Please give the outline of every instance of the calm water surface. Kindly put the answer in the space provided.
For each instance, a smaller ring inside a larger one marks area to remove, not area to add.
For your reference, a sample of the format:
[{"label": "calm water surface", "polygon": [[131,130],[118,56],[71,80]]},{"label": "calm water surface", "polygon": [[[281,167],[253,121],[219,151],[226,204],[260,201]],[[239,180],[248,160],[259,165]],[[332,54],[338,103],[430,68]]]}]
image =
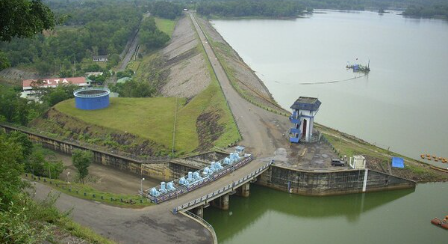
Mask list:
[{"label": "calm water surface", "polygon": [[[371,12],[348,13],[336,12],[328,12],[307,18],[292,20],[213,20],[214,26],[266,84],[276,100],[285,108],[289,107],[298,96],[317,96],[323,103],[315,120],[323,124],[357,136],[368,141],[411,157],[418,158],[421,153],[428,153],[448,158],[448,22],[440,20],[425,20],[407,19],[394,14],[379,15]],[[205,219],[215,227],[220,243],[409,243],[448,243],[448,231],[429,224],[432,218],[448,215],[448,183],[418,185],[417,189],[319,198],[293,195],[253,185],[250,198],[231,197],[229,212],[210,208],[205,209]],[[364,64],[371,60],[371,73],[363,78],[345,69],[347,61],[354,62],[357,58]]]},{"label": "calm water surface", "polygon": [[[323,14],[315,14],[311,17],[292,20],[213,20],[213,25],[265,83],[275,98],[284,108],[288,108],[300,96],[316,96],[323,102],[315,121],[354,135],[370,142],[417,159],[421,153],[427,153],[448,158],[448,22],[441,20],[426,20],[408,19],[395,14],[386,14],[382,16],[372,12],[345,13],[339,12],[327,12]],[[348,81],[342,81],[357,76],[344,68],[348,61],[355,62],[357,57],[362,64],[371,61],[371,71],[368,76]],[[324,83],[332,81],[341,81],[336,83]]]},{"label": "calm water surface", "polygon": [[224,211],[211,207],[207,208],[204,214],[207,221],[213,225],[218,237],[219,243],[224,244],[270,243],[274,244],[293,243],[325,243],[342,244],[352,243],[375,244],[382,243],[386,244],[393,243],[419,244],[424,243],[447,243],[448,231],[432,225],[430,220],[443,214],[448,214],[447,204],[448,200],[448,184],[419,184],[415,191],[411,190],[394,191],[326,197],[308,197],[292,195],[262,187],[252,185],[250,198],[231,196],[229,211]]}]

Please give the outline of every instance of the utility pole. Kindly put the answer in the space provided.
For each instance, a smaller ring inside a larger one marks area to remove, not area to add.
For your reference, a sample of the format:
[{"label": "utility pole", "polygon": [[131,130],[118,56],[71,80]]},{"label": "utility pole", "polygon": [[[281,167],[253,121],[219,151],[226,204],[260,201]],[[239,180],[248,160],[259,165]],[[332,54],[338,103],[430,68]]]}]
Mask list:
[{"label": "utility pole", "polygon": [[141,181],[141,196],[143,199],[143,182],[145,179],[146,178],[142,178]]},{"label": "utility pole", "polygon": [[172,156],[174,156],[175,146],[175,137],[176,127],[177,115],[177,111],[178,99],[176,96],[176,103],[174,117],[173,133],[172,146]]}]

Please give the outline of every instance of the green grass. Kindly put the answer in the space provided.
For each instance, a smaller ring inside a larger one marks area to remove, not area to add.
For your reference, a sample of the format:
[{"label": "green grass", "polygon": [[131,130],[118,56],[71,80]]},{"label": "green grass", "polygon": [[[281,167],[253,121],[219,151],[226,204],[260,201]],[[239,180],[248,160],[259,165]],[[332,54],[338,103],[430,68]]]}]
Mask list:
[{"label": "green grass", "polygon": [[[321,132],[334,148],[338,150],[341,156],[346,154],[349,158],[355,155],[368,155],[383,160],[388,161],[393,154],[393,153],[389,152],[386,150],[367,143],[361,143],[360,141],[356,141],[351,139],[345,140],[340,138],[340,137],[344,138],[342,134],[337,133],[339,132],[334,131],[319,125],[315,127]],[[336,134],[339,136],[334,136]]]},{"label": "green grass", "polygon": [[67,217],[65,217],[60,219],[58,225],[70,232],[73,235],[81,238],[91,243],[106,244],[115,244],[117,243],[104,237],[96,233],[92,230],[77,223]]},{"label": "green grass", "polygon": [[209,43],[212,47],[228,78],[233,88],[245,99],[249,102],[268,111],[269,111],[286,116],[290,115],[282,109],[280,107],[275,101],[268,98],[263,97],[255,92],[244,86],[238,79],[235,74],[235,70],[226,62],[226,57],[231,59],[234,55],[230,46],[224,43],[214,41],[207,32],[206,29],[200,21],[199,23]]},{"label": "green grass", "polygon": [[157,28],[171,37],[175,27],[177,21],[175,20],[166,19],[155,17],[155,20]]},{"label": "green grass", "polygon": [[[221,87],[213,70],[213,68],[206,54],[202,44],[199,44],[197,48],[199,49],[206,58],[207,62],[207,68],[210,74],[211,78],[211,84],[206,90],[201,93],[208,93],[211,97],[210,104],[213,109],[213,107],[222,111],[222,116],[219,122],[225,125],[225,133],[218,139],[218,143],[215,144],[216,147],[221,147],[225,148],[230,144],[234,144],[242,139],[235,121],[225,98]],[[199,36],[196,37],[199,39]]]},{"label": "green grass", "polygon": [[[199,138],[196,125],[198,117],[204,113],[216,113],[220,116],[216,124],[223,128],[223,133],[214,141],[209,143],[216,147],[226,147],[239,141],[241,137],[233,117],[209,61],[207,61],[207,66],[211,79],[210,85],[187,103],[185,98],[159,97],[149,98],[111,98],[109,107],[105,109],[92,111],[75,109],[74,99],[64,101],[54,106],[58,111],[90,124],[130,133],[155,142],[171,150],[173,142],[173,131],[176,106],[177,100],[177,115],[175,139],[176,155],[191,154],[199,145]],[[154,53],[144,57],[140,63],[134,66],[138,67],[135,77],[139,80],[153,80],[148,69],[157,66],[158,58]],[[155,18],[159,28],[171,34],[174,28],[175,21]],[[197,48],[206,57],[203,47],[199,44]],[[164,71],[154,68],[159,73]]]},{"label": "green grass", "polygon": [[[139,208],[153,205],[144,198],[142,202],[140,202],[142,196],[136,195],[116,194],[112,193],[99,191],[87,185],[73,182],[68,183],[60,180],[50,179],[43,177],[38,177],[28,174],[28,178],[33,179],[38,181],[62,192],[68,195],[88,200],[98,201],[110,205],[131,208]],[[132,199],[133,204],[129,203]]]},{"label": "green grass", "polygon": [[[58,111],[81,120],[87,123],[108,128],[130,133],[140,137],[149,139],[168,148],[172,148],[172,141],[176,103],[176,98],[172,97],[155,97],[153,98],[110,98],[110,107],[99,110],[80,110],[75,108],[74,99],[67,100],[60,103],[55,106]],[[219,147],[225,147],[238,141],[240,138],[237,128],[216,78],[212,74],[212,82],[208,87],[185,105],[187,99],[183,98],[177,99],[177,113],[175,149],[178,155],[193,152],[199,145],[199,138],[197,133],[196,122],[198,117],[205,112],[215,112],[220,114],[218,124],[224,126],[224,132],[212,145]]]},{"label": "green grass", "polygon": [[[148,139],[152,140],[171,149],[172,141],[172,133],[173,129],[176,98],[156,97],[154,98],[110,98],[110,107],[99,110],[80,110],[75,108],[74,99],[66,100],[56,105],[55,108],[59,111],[88,123],[129,133]],[[191,146],[183,149],[189,151],[194,150],[194,136],[190,135],[193,142]],[[195,128],[195,123],[190,123],[183,126]],[[180,99],[179,103],[182,104],[185,99]]]}]

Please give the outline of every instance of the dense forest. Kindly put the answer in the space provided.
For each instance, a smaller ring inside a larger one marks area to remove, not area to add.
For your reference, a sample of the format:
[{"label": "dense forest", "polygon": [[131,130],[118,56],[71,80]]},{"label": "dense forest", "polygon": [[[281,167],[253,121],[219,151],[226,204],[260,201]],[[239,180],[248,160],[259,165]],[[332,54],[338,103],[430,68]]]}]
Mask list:
[{"label": "dense forest", "polygon": [[27,125],[28,123],[42,114],[50,107],[62,101],[73,97],[73,91],[78,87],[71,85],[58,86],[57,88],[40,88],[36,90],[40,102],[30,101],[20,96],[21,87],[16,88],[0,85],[0,121],[4,121],[21,125]]},{"label": "dense forest", "polygon": [[142,16],[142,10],[135,5],[134,1],[118,0],[68,1],[50,0],[46,2],[55,14],[64,20],[62,25],[38,35],[31,39],[22,39],[16,38],[9,42],[0,42],[0,49],[4,54],[0,54],[0,59],[7,59],[10,66],[24,65],[35,69],[42,75],[53,73],[57,73],[61,76],[68,76],[77,75],[75,71],[80,71],[83,60],[91,60],[94,55],[109,55],[108,68],[118,63],[120,54],[123,50],[128,40],[138,27]]},{"label": "dense forest", "polygon": [[[427,17],[431,17],[437,15],[444,15],[446,1],[442,0],[283,0],[211,0],[203,0],[198,2],[197,7],[198,13],[208,16],[213,15],[227,17],[242,17],[249,16],[272,17],[294,17],[306,10],[310,12],[314,9],[358,10],[373,10],[396,9],[403,10],[407,8],[408,15]],[[441,6],[443,10],[436,9]]]},{"label": "dense forest", "polygon": [[436,17],[444,18],[448,19],[448,3],[444,4],[438,4],[427,6],[417,6],[413,5],[408,7],[403,13],[403,15],[407,16],[416,17],[431,18]]},{"label": "dense forest", "polygon": [[156,1],[151,4],[149,8],[150,13],[156,16],[163,18],[170,19],[174,19],[182,14],[183,7],[179,3],[175,3],[163,1]]},{"label": "dense forest", "polygon": [[162,47],[169,41],[170,37],[166,34],[158,29],[155,22],[154,18],[150,17],[143,20],[141,25],[140,32],[140,44],[145,46],[148,49],[158,48]]},{"label": "dense forest", "polygon": [[198,5],[197,10],[198,13],[206,16],[211,15],[234,17],[254,16],[279,17],[295,17],[304,10],[304,7],[297,2],[291,1],[275,0],[234,0],[232,1],[218,1],[202,2]]}]

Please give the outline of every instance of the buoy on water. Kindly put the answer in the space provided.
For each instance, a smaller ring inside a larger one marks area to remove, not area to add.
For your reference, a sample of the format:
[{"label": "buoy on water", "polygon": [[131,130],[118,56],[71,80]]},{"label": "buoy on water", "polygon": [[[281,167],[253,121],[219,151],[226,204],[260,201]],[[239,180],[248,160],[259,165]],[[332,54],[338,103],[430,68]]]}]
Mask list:
[{"label": "buoy on water", "polygon": [[431,223],[435,225],[441,225],[442,221],[440,219],[436,218],[435,218],[431,220]]},{"label": "buoy on water", "polygon": [[419,156],[423,159],[429,160],[430,161],[434,160],[436,162],[448,163],[448,159],[443,157],[439,157],[434,155],[426,154],[422,154]]},{"label": "buoy on water", "polygon": [[432,219],[431,222],[433,224],[437,226],[441,226],[440,227],[448,230],[448,216],[444,216],[446,217],[442,220],[441,220],[437,218]]}]

